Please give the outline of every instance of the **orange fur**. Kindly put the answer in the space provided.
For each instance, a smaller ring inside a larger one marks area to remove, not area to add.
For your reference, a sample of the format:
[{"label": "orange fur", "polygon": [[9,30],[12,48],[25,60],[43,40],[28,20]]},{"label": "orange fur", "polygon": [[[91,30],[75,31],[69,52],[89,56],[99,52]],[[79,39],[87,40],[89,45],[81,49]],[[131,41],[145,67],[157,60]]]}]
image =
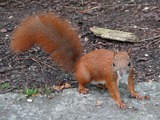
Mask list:
[{"label": "orange fur", "polygon": [[[105,84],[111,96],[119,107],[122,108],[126,108],[126,106],[121,99],[120,96],[118,89],[118,83],[117,85],[118,76],[117,71],[123,69],[127,70],[129,75],[128,80],[128,90],[130,91],[131,95],[139,99],[143,99],[145,97],[140,96],[139,94],[135,92],[134,88],[133,69],[133,65],[130,63],[131,64],[129,68],[127,63],[131,62],[129,57],[130,53],[126,52],[119,52],[115,53],[111,51],[103,49],[99,50],[95,50],[81,57],[79,61],[76,63],[75,70],[75,77],[79,84],[79,92],[84,93],[88,93],[88,89],[84,87],[86,86],[85,85],[92,82],[92,81],[101,82],[103,81]],[[114,68],[113,66],[113,62],[115,62],[116,66]]]},{"label": "orange fur", "polygon": [[141,96],[135,92],[134,88],[133,67],[130,57],[130,50],[127,52],[114,52],[107,50],[102,49],[100,50],[95,50],[85,55],[81,56],[82,48],[77,33],[73,29],[67,22],[62,20],[54,14],[50,13],[41,13],[43,14],[34,15],[25,19],[18,28],[14,31],[11,43],[11,49],[16,52],[23,52],[31,47],[35,44],[40,46],[45,51],[50,54],[54,61],[58,63],[65,69],[70,70],[74,70],[74,74],[77,81],[78,81],[79,87],[78,89],[80,93],[88,93],[88,90],[85,85],[94,81],[97,82],[104,82],[106,87],[108,90],[111,96],[120,108],[126,108],[126,106],[121,99],[118,89],[119,82],[123,79],[128,79],[128,90],[130,91],[131,95],[139,99],[145,98]]},{"label": "orange fur", "polygon": [[73,29],[67,22],[62,20],[54,14],[50,13],[44,14],[46,13],[40,13],[42,14],[34,15],[25,19],[21,24],[13,33],[13,35],[11,43],[11,50],[15,51],[16,52],[23,52],[27,50],[35,44],[41,47],[45,51],[50,54],[54,61],[58,63],[64,68],[68,70],[72,70],[74,66],[74,64],[81,54],[82,50],[82,46],[81,45],[77,34]]}]

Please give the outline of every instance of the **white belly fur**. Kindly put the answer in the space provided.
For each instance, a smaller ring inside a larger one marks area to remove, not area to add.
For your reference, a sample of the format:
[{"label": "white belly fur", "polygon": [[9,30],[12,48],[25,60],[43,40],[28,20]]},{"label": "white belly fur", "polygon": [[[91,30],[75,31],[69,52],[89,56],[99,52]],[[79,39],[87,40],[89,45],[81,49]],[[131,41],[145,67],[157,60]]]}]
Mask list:
[{"label": "white belly fur", "polygon": [[128,78],[129,74],[126,74],[126,75],[122,77],[118,75],[117,84],[119,87],[119,83],[126,84],[127,86],[128,82]]},{"label": "white belly fur", "polygon": [[[122,77],[118,74],[117,84],[119,87],[119,83],[126,84],[127,86],[128,82],[128,78],[129,74],[126,74],[126,75]],[[102,81],[93,81],[89,84],[96,85],[100,85],[98,84],[102,85],[105,85],[106,84],[105,80],[100,80]]]},{"label": "white belly fur", "polygon": [[96,85],[100,85],[98,84],[104,85],[107,83],[103,80],[101,81],[93,81],[89,84]]}]

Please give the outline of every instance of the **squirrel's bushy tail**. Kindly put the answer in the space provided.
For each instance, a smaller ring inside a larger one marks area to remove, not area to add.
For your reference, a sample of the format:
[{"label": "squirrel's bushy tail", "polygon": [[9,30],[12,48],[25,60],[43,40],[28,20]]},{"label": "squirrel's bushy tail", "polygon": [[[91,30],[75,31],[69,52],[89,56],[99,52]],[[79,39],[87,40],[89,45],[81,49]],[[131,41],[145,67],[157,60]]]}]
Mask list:
[{"label": "squirrel's bushy tail", "polygon": [[64,21],[52,13],[39,13],[41,14],[31,16],[27,18],[21,23],[19,27],[15,29],[12,36],[11,45],[10,44],[11,50],[12,50],[16,52],[23,52],[27,50],[35,44],[39,46],[46,52],[50,54],[54,61],[61,65],[64,69],[69,70],[73,70],[75,62],[78,60],[82,52],[82,47],[77,34],[69,24],[68,22]]}]

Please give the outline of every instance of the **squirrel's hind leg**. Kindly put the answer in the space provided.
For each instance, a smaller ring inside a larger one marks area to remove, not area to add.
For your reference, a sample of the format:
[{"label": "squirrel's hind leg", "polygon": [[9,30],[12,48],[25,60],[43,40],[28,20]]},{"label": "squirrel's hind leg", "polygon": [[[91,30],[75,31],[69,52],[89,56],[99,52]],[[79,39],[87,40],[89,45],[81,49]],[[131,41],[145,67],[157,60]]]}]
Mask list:
[{"label": "squirrel's hind leg", "polygon": [[82,65],[79,64],[76,68],[75,73],[75,77],[77,81],[79,86],[78,85],[78,89],[79,93],[86,94],[90,91],[84,86],[87,84],[91,82],[91,76],[89,70],[84,66],[86,65],[80,64]]}]

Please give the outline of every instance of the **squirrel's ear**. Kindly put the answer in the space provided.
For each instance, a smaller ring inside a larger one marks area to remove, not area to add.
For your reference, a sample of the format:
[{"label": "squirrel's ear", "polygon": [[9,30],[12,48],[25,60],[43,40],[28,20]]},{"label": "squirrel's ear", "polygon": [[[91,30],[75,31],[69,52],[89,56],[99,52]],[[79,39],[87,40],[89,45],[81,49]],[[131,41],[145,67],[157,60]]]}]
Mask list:
[{"label": "squirrel's ear", "polygon": [[113,47],[113,51],[116,55],[117,54],[118,50],[114,48]]},{"label": "squirrel's ear", "polygon": [[127,52],[130,57],[131,53],[131,49],[130,47],[127,51]]},{"label": "squirrel's ear", "polygon": [[113,49],[114,56],[117,54],[118,50],[114,48]]}]

